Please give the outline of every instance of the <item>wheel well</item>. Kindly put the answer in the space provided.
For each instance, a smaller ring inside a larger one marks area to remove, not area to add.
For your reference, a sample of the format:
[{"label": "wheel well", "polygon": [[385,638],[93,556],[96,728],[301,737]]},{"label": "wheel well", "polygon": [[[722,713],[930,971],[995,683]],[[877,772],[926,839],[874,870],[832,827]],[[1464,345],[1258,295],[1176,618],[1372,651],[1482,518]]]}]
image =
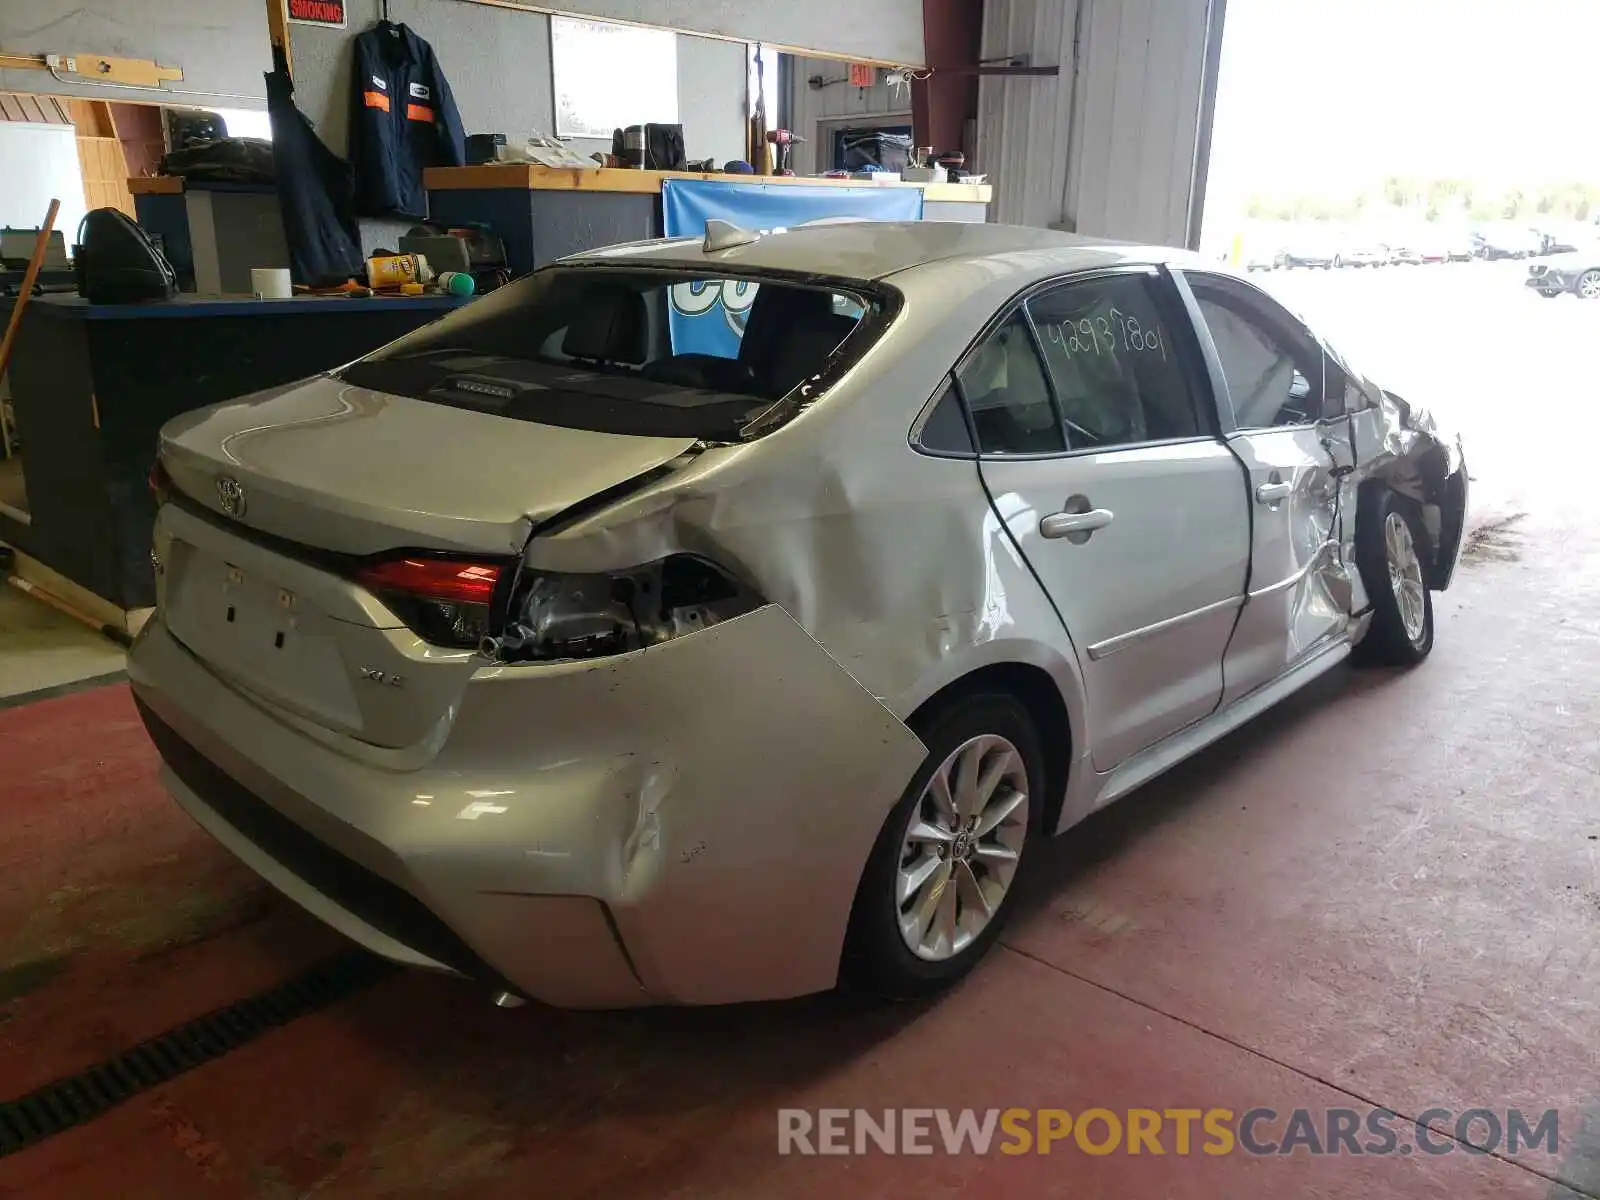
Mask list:
[{"label": "wheel well", "polygon": [[1059,819],[1072,759],[1070,723],[1066,705],[1054,680],[1042,668],[1022,663],[1000,663],[980,668],[950,683],[919,706],[906,723],[920,735],[953,705],[977,694],[1001,694],[1021,702],[1035,726],[1044,762],[1048,803],[1040,813],[1040,830],[1049,835]]}]

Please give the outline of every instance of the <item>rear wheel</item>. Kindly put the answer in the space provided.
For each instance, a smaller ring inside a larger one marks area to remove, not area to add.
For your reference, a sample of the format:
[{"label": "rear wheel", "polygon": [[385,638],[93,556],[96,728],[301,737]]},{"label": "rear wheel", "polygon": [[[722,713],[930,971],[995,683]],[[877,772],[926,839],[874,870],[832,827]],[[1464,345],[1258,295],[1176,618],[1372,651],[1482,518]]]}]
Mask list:
[{"label": "rear wheel", "polygon": [[1384,491],[1381,501],[1364,505],[1357,518],[1356,561],[1374,613],[1365,638],[1355,647],[1357,660],[1374,665],[1410,666],[1421,662],[1431,652],[1434,635],[1433,609],[1420,547],[1428,545],[1418,506],[1392,491]]},{"label": "rear wheel", "polygon": [[1576,294],[1583,299],[1600,299],[1600,269],[1590,269],[1580,275],[1575,288]]},{"label": "rear wheel", "polygon": [[1011,907],[1013,885],[1043,798],[1043,761],[1035,728],[1023,707],[1009,696],[989,694],[965,698],[933,719],[921,733],[929,754],[884,824],[858,886],[842,965],[845,982],[884,998],[909,999],[933,993],[963,976],[981,959],[998,936]]}]

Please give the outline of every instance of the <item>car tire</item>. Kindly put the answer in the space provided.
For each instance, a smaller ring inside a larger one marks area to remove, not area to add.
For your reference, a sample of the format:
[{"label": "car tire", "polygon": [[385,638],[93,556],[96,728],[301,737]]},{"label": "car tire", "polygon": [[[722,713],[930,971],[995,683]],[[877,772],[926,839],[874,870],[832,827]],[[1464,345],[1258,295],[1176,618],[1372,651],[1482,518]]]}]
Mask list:
[{"label": "car tire", "polygon": [[[988,693],[967,696],[913,724],[929,752],[882,827],[858,884],[841,964],[841,982],[851,989],[883,999],[904,1000],[929,996],[958,981],[980,961],[999,935],[1014,903],[1018,870],[1032,842],[1045,801],[1045,774],[1038,732],[1024,707],[1009,695]],[[1025,787],[1020,806],[1013,806],[999,825],[983,833],[966,826],[960,840],[913,839],[917,828],[947,833],[954,823],[940,802],[935,777],[943,773],[958,794],[962,769],[977,773],[1005,769],[983,812],[985,820],[996,815]],[[978,898],[993,909],[987,918],[973,898],[975,884]],[[932,871],[920,886],[913,886],[923,871]],[[955,938],[940,933],[954,925]],[[949,909],[940,901],[949,894]]]},{"label": "car tire", "polygon": [[1429,543],[1417,504],[1387,488],[1366,497],[1358,510],[1355,541],[1355,559],[1372,608],[1372,620],[1364,637],[1355,647],[1355,659],[1363,665],[1414,666],[1428,657],[1434,641],[1434,614],[1427,580],[1428,570],[1421,553]]},{"label": "car tire", "polygon": [[1578,278],[1572,291],[1581,299],[1592,300],[1600,299],[1600,269],[1590,269],[1582,273]]}]

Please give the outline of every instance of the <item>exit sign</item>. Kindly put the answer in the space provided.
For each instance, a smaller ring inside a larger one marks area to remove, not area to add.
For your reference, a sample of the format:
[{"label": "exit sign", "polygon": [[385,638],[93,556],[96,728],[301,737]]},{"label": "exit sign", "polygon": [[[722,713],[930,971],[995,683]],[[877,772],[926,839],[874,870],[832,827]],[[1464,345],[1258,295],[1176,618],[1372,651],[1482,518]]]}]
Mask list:
[{"label": "exit sign", "polygon": [[876,81],[876,67],[866,64],[850,63],[849,68],[849,83],[854,86],[861,87],[872,87]]},{"label": "exit sign", "polygon": [[342,29],[347,27],[347,0],[288,0],[288,18],[294,23]]}]

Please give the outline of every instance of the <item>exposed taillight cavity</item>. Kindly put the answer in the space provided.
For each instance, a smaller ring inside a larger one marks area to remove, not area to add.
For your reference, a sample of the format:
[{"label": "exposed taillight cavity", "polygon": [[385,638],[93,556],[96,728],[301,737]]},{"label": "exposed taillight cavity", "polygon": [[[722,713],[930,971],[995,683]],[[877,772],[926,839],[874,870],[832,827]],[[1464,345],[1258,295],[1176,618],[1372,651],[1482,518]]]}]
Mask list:
[{"label": "exposed taillight cavity", "polygon": [[469,649],[478,647],[490,632],[494,596],[503,568],[497,564],[440,557],[406,556],[372,562],[356,572],[356,580],[382,598],[411,629],[431,644],[452,648]]},{"label": "exposed taillight cavity", "polygon": [[547,662],[602,658],[661,644],[752,610],[765,602],[751,589],[703,558],[680,554],[624,572],[580,574],[525,570],[515,584],[503,630],[485,644],[484,651],[501,662]]}]

